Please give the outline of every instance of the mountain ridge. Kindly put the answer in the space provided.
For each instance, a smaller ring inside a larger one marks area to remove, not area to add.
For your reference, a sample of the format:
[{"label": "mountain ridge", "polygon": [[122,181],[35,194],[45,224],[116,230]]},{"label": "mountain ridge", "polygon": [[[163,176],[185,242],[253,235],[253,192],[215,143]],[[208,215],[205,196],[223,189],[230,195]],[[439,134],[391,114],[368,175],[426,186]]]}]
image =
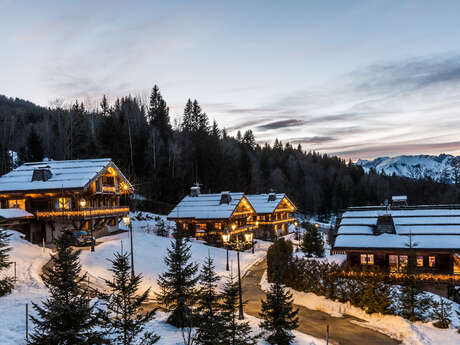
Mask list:
[{"label": "mountain ridge", "polygon": [[401,155],[392,157],[386,156],[382,157],[378,157],[372,160],[359,159],[355,164],[361,166],[367,174],[373,168],[376,172],[388,175],[396,175],[416,179],[429,178],[437,182],[452,184],[456,183],[460,183],[460,157],[442,153],[439,156],[422,154],[420,155]]}]

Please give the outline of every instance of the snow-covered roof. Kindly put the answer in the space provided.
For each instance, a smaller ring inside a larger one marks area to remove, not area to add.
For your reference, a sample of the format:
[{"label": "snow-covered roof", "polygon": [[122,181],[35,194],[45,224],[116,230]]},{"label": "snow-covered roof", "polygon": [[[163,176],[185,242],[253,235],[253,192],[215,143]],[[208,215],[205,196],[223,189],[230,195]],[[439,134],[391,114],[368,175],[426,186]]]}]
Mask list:
[{"label": "snow-covered roof", "polygon": [[168,219],[229,219],[241,201],[244,197],[244,193],[227,193],[230,195],[231,199],[229,203],[221,203],[222,193],[210,194],[200,194],[197,196],[185,196],[182,200],[168,215]]},{"label": "snow-covered roof", "polygon": [[273,198],[269,199],[269,194],[265,194],[245,195],[253,207],[257,214],[268,213],[273,213],[282,200],[286,197],[287,198],[286,194],[282,193],[276,194],[272,192]]},{"label": "snow-covered roof", "polygon": [[[408,249],[410,245],[409,243],[410,239],[409,236],[404,236],[392,234],[382,234],[377,236],[369,235],[342,235],[337,237],[334,246],[335,249],[346,248],[351,248],[362,249],[366,248],[385,249]],[[453,236],[413,235],[412,238],[412,247],[416,249],[430,249],[453,250],[460,251],[460,236],[455,235],[456,241],[454,240]]]},{"label": "snow-covered roof", "polygon": [[[415,207],[392,209],[385,208],[361,210],[357,208],[350,208],[344,213],[340,222],[334,248],[407,248],[406,244],[410,235],[418,244],[417,248],[424,249],[448,249],[460,251],[460,208],[445,208],[424,206],[419,208]],[[377,222],[380,216],[391,216],[393,221],[395,233],[391,234],[387,233],[378,235]]]},{"label": "snow-covered roof", "polygon": [[[84,189],[100,174],[104,172],[107,167],[112,166],[118,173],[129,185],[129,182],[109,158],[104,158],[100,159],[69,160],[59,161],[52,160],[40,162],[25,163],[6,174],[0,177],[0,193],[34,191],[41,191],[65,189]],[[35,169],[46,169],[51,171],[51,177],[45,181],[39,180],[32,181],[32,177]]]},{"label": "snow-covered roof", "polygon": [[19,208],[13,208],[1,209],[0,207],[0,218],[7,219],[14,219],[25,218],[34,217],[34,215],[26,211]]}]

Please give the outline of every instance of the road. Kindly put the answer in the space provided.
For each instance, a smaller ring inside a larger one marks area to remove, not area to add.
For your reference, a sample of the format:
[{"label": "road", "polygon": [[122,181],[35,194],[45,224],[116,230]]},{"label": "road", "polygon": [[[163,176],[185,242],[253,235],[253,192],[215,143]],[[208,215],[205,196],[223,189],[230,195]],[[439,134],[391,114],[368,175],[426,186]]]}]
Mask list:
[{"label": "road", "polygon": [[[326,324],[329,324],[329,336],[330,344],[347,345],[396,345],[401,343],[383,334],[365,327],[360,326],[350,321],[359,319],[350,316],[338,317],[333,317],[326,313],[296,305],[299,310],[299,326],[298,331],[311,335],[318,338],[325,338],[326,328]],[[261,309],[261,300],[265,298],[265,294],[261,289],[259,283],[266,268],[266,259],[264,261],[253,266],[242,279],[243,297],[247,302],[244,310],[246,314],[259,317],[258,313]]]}]

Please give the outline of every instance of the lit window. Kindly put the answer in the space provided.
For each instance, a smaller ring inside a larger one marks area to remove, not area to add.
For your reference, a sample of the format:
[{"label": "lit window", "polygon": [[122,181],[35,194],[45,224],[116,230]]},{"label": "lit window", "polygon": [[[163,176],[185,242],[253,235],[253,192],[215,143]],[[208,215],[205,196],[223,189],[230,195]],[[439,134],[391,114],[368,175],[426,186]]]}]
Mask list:
[{"label": "lit window", "polygon": [[8,200],[8,208],[19,208],[25,210],[25,200],[23,199],[19,199],[17,200]]},{"label": "lit window", "polygon": [[71,202],[70,198],[60,197],[57,201],[57,208],[61,210],[69,210],[71,207]]},{"label": "lit window", "polygon": [[361,254],[360,257],[362,266],[363,265],[373,265],[374,263],[374,255],[372,254]]},{"label": "lit window", "polygon": [[400,267],[406,267],[408,263],[408,256],[406,255],[400,255],[399,258],[399,263]]},{"label": "lit window", "polygon": [[398,255],[389,255],[389,262],[390,270],[395,271],[393,270],[397,270],[398,266]]},{"label": "lit window", "polygon": [[428,260],[429,267],[435,267],[436,265],[436,257],[434,256],[430,256],[429,255]]},{"label": "lit window", "polygon": [[423,267],[424,263],[423,265],[423,256],[417,256],[417,266],[419,267]]}]

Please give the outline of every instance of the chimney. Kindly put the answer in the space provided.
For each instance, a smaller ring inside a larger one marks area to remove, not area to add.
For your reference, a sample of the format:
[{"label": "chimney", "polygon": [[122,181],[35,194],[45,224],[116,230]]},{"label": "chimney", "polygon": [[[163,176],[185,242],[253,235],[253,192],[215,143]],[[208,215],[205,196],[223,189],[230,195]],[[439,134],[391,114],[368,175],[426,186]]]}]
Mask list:
[{"label": "chimney", "polygon": [[268,201],[275,201],[276,199],[276,194],[272,192],[268,194]]},{"label": "chimney", "polygon": [[193,197],[198,197],[200,194],[200,188],[198,183],[195,184],[195,185],[191,187],[191,189],[190,196]]},{"label": "chimney", "polygon": [[52,176],[52,172],[51,171],[50,166],[41,166],[34,169],[32,177],[32,181],[45,181],[49,180]]},{"label": "chimney", "polygon": [[220,193],[222,194],[221,195],[220,204],[228,204],[230,203],[232,199],[229,191],[224,191]]}]

